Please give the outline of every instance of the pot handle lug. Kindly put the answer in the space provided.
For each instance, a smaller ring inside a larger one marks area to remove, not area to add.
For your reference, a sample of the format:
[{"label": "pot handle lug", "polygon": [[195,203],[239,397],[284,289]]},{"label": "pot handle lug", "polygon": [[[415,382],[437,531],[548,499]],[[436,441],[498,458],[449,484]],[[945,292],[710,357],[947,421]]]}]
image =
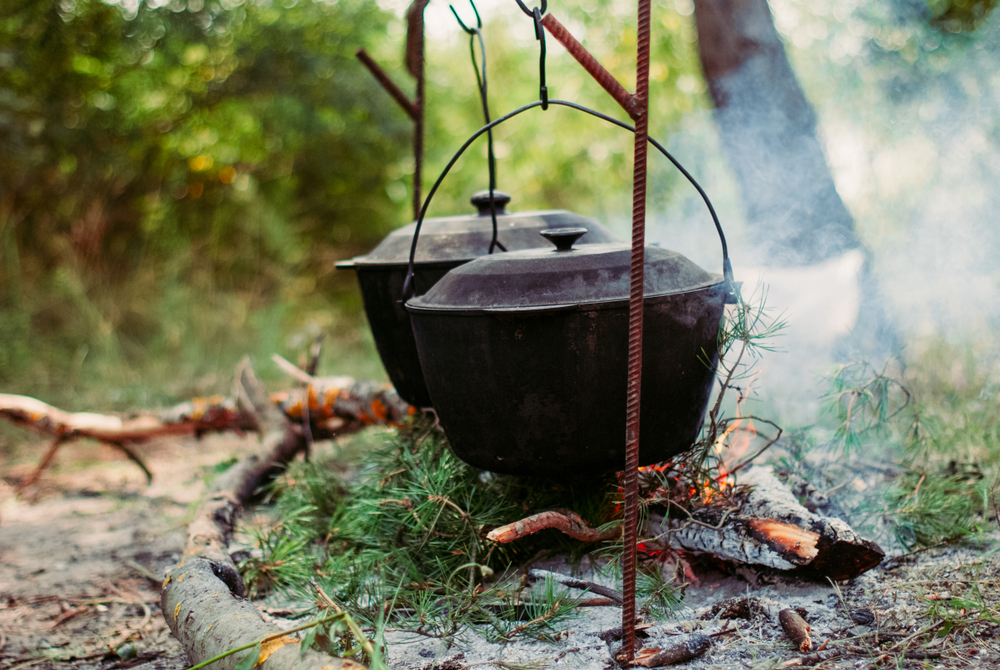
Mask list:
[{"label": "pot handle lug", "polygon": [[565,228],[547,229],[540,231],[540,234],[556,246],[556,251],[559,252],[571,251],[575,242],[588,232],[586,228],[578,227],[569,227]]},{"label": "pot handle lug", "polygon": [[[489,190],[482,190],[477,192],[471,197],[470,201],[477,209],[479,217],[487,217],[491,216],[491,199]],[[504,207],[511,202],[511,196],[505,192],[493,190],[493,201],[497,216],[509,214]]]}]

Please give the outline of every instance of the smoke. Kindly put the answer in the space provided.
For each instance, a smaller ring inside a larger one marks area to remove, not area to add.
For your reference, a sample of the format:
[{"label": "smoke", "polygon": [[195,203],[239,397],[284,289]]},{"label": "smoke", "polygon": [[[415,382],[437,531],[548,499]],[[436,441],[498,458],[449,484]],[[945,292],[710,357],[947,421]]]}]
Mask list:
[{"label": "smoke", "polygon": [[[850,333],[872,325],[856,323],[866,259],[906,357],[913,344],[934,339],[996,352],[1000,319],[1000,226],[996,225],[1000,188],[1000,28],[994,18],[971,34],[951,35],[930,23],[925,13],[874,10],[860,3],[837,2],[832,9],[792,0],[778,0],[770,4],[795,70],[816,115],[818,134],[838,192],[851,214],[865,252],[834,250],[830,257],[804,268],[760,263],[758,235],[767,234],[762,227],[747,225],[744,194],[740,193],[711,112],[690,116],[668,146],[698,176],[715,202],[730,240],[731,257],[737,278],[752,288],[759,280],[770,287],[767,303],[789,326],[775,343],[783,352],[763,357],[757,389],[786,420],[813,421],[826,370],[849,357],[883,358],[888,341],[852,343]],[[718,242],[712,240],[708,216],[695,192],[664,168],[654,175],[654,184],[672,195],[650,229],[649,240],[685,253],[708,269],[718,272]],[[768,146],[749,144],[739,148],[744,155],[768,154]],[[761,133],[748,132],[741,141],[750,142]]]}]

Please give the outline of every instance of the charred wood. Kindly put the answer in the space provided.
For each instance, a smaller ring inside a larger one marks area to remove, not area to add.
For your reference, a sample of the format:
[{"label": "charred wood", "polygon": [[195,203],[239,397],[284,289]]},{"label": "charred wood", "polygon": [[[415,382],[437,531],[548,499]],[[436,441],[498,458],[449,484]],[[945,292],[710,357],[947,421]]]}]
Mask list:
[{"label": "charred wood", "polygon": [[862,538],[843,520],[814,514],[803,507],[788,488],[767,467],[755,466],[741,478],[740,484],[749,487],[745,492],[736,495],[730,508],[708,506],[692,509],[687,518],[659,518],[659,535],[672,547],[699,554],[706,553],[727,561],[762,566],[784,571],[795,570],[810,576],[840,580],[853,578],[878,565],[885,554],[875,543]]},{"label": "charred wood", "polygon": [[683,663],[690,661],[706,652],[711,647],[711,639],[706,635],[694,633],[676,636],[660,647],[643,648],[637,652],[633,664],[637,666],[652,668]]}]

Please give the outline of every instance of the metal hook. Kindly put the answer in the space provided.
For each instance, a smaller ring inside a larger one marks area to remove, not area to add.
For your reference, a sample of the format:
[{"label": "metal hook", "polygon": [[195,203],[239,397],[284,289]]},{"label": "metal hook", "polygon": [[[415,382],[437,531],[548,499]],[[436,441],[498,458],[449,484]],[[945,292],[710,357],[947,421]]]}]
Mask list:
[{"label": "metal hook", "polygon": [[[548,93],[546,83],[545,60],[546,62],[546,46],[544,29],[542,23],[542,15],[545,11],[547,0],[543,0],[541,8],[535,7],[529,15],[533,18],[535,29],[536,39],[540,44],[539,73],[539,93],[543,111],[548,109]],[[517,0],[518,4],[524,7],[520,0]]]},{"label": "metal hook", "polygon": [[[526,15],[530,17],[534,17],[534,12],[527,7],[522,0],[515,0],[520,8]],[[540,8],[539,7],[540,14],[544,14],[547,10],[547,0],[542,0]]]},{"label": "metal hook", "polygon": [[477,28],[473,29],[466,26],[466,25],[459,16],[453,5],[449,5],[450,9],[463,30],[470,35],[475,35],[483,26],[480,14],[473,0],[468,0],[473,10],[476,17]]}]

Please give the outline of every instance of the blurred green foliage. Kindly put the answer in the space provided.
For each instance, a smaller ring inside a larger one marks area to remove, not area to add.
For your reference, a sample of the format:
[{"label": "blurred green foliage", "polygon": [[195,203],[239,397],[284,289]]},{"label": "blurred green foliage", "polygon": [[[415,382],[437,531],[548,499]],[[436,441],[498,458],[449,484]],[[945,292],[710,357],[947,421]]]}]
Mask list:
[{"label": "blurred green foliage", "polygon": [[[254,319],[282,319],[281,304],[317,290],[333,269],[323,250],[356,236],[361,244],[375,240],[391,227],[399,209],[384,195],[391,168],[400,161],[408,128],[381,100],[375,83],[357,73],[353,53],[367,35],[382,32],[391,16],[368,2],[306,3],[285,9],[266,3],[144,3],[132,11],[98,1],[19,0],[0,9],[0,238],[4,255],[0,291],[0,381],[16,387],[64,387],[74,363],[139,368],[158,357],[172,373],[193,375],[212,370],[198,366],[224,338],[236,337],[235,348],[252,344],[238,330],[252,330]],[[49,385],[37,378],[38,363],[61,370]],[[194,365],[183,371],[170,364],[180,360]]]},{"label": "blurred green foliage", "polygon": [[[112,4],[99,0],[11,0],[0,11],[0,386],[71,407],[103,408],[158,404],[192,394],[225,390],[232,365],[246,352],[259,360],[304,343],[320,330],[335,337],[325,370],[376,377],[382,374],[367,334],[353,277],[334,271],[332,262],[368,250],[389,230],[409,220],[409,191],[413,170],[410,122],[353,57],[364,46],[406,91],[414,87],[402,67],[403,22],[374,2],[293,0],[150,0]],[[516,209],[565,207],[601,216],[628,210],[631,155],[629,134],[574,111],[554,109],[525,115],[497,130],[500,188],[513,192]],[[452,40],[428,40],[427,182],[431,183],[452,153],[482,122],[466,43],[456,22]],[[530,19],[503,13],[485,26],[494,117],[537,98],[537,45]],[[700,101],[691,23],[671,7],[661,8],[652,75],[660,134]],[[594,2],[559,10],[561,17],[626,84],[635,78],[632,4]],[[553,42],[548,61],[549,93],[625,118],[599,87]],[[431,207],[430,216],[467,212],[469,195],[486,184],[485,141],[465,156]],[[677,181],[663,182],[665,160],[653,169],[663,198]],[[259,364],[265,379],[277,373]]]},{"label": "blurred green foliage", "polygon": [[931,22],[938,28],[948,32],[955,33],[975,30],[984,26],[989,15],[997,5],[996,0],[928,0],[927,4],[931,14]]},{"label": "blurred green foliage", "polygon": [[[367,251],[391,229],[410,220],[411,123],[354,57],[356,48],[365,47],[409,94],[414,84],[401,66],[406,22],[377,2],[352,0],[11,0],[0,4],[0,390],[31,394],[71,408],[121,408],[162,404],[194,394],[225,391],[233,364],[249,352],[266,380],[278,375],[265,359],[274,351],[293,357],[319,331],[331,336],[322,371],[377,377],[383,374],[367,332],[353,276],[333,270],[334,261]],[[782,5],[792,56],[813,101],[836,113],[850,97],[885,136],[895,116],[882,111],[907,92],[953,81],[969,39],[990,43],[989,2],[897,0],[886,5],[838,3],[829,8],[801,2]],[[575,111],[557,107],[525,113],[495,130],[500,188],[513,194],[512,210],[567,208],[600,218],[625,233],[630,203],[632,141],[626,132]],[[483,123],[465,36],[448,12],[428,13],[426,183],[429,187],[457,147]],[[666,142],[693,112],[707,109],[689,0],[658,0],[653,12],[651,135]],[[491,112],[494,118],[538,98],[538,48],[532,22],[509,2],[506,10],[484,12]],[[549,8],[626,87],[634,87],[634,3],[629,0],[584,0]],[[691,188],[662,157],[651,153],[649,200],[653,212],[670,211],[674,227],[657,234],[672,239],[703,222],[706,242],[714,245],[709,220]],[[735,248],[739,245],[738,204],[704,125],[672,145],[696,176],[707,177]],[[551,37],[546,69],[550,96],[580,103],[626,120],[608,96]],[[429,209],[431,217],[469,212],[468,196],[488,183],[484,137],[460,160]],[[850,203],[870,243],[872,221],[895,232],[902,217],[896,199],[864,192]],[[939,36],[940,18],[968,8],[978,35]],[[900,19],[902,8],[919,5],[913,18]],[[459,2],[455,8],[469,20],[471,9]]]}]

